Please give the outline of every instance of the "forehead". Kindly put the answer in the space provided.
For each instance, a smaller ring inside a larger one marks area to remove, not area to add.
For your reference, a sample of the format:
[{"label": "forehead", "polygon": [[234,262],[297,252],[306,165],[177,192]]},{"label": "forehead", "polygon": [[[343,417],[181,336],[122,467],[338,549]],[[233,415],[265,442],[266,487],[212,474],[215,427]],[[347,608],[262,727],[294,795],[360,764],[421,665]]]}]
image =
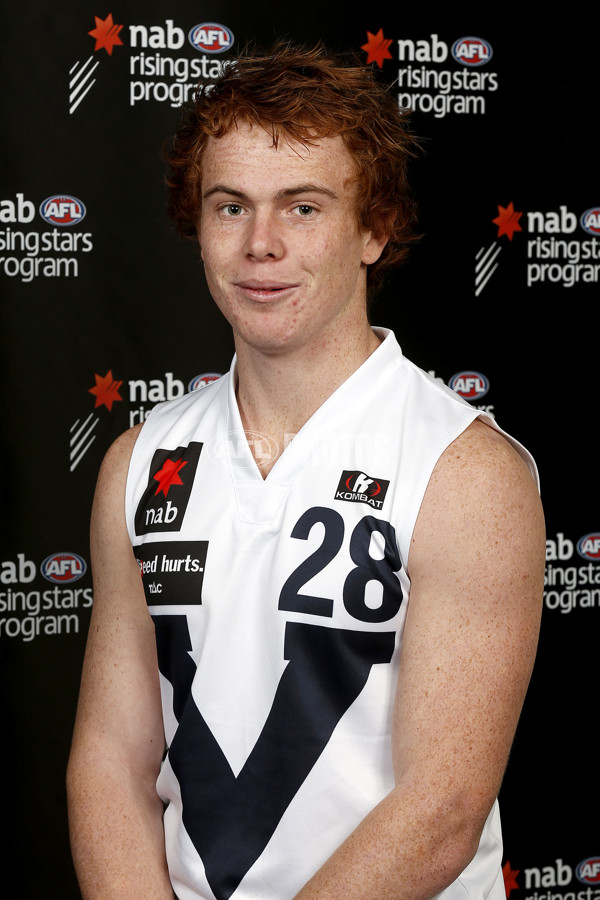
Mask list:
[{"label": "forehead", "polygon": [[265,189],[269,186],[280,189],[293,185],[314,184],[336,193],[340,191],[347,191],[349,183],[356,171],[355,164],[341,136],[320,138],[308,147],[299,142],[286,139],[283,134],[275,147],[272,135],[261,127],[241,123],[219,138],[209,137],[202,158],[202,193],[223,182],[229,187]]}]

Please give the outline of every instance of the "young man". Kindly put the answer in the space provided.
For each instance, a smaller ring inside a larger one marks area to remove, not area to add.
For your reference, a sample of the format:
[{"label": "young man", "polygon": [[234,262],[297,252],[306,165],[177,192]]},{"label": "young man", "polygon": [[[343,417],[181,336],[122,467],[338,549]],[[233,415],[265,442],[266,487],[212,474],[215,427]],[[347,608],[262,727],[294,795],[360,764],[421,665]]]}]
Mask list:
[{"label": "young man", "polygon": [[91,527],[95,598],[69,773],[73,854],[84,898],[140,898],[300,900],[461,898],[503,898],[501,833],[496,798],[533,664],[540,618],[544,556],[544,529],[533,465],[526,451],[404,358],[392,333],[369,326],[366,285],[402,257],[413,215],[406,197],[406,161],[415,147],[393,100],[368,72],[315,51],[283,46],[269,58],[244,57],[197,99],[196,107],[171,146],[171,208],[183,233],[197,232],[210,292],[233,328],[236,356],[230,373],[204,390],[156,408],[145,424],[123,435],[108,452],[99,477]]}]

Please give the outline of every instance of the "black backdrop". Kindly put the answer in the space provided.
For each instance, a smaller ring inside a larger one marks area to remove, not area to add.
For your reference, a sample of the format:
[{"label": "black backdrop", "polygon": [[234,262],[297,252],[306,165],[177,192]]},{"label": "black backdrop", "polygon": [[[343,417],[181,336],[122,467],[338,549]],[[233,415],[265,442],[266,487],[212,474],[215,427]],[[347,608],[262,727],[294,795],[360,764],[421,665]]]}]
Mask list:
[{"label": "black backdrop", "polygon": [[424,137],[424,154],[412,169],[424,237],[403,269],[389,281],[373,309],[373,322],[394,328],[408,356],[492,414],[533,452],[539,464],[547,521],[547,584],[538,662],[502,792],[507,893],[515,900],[595,900],[600,896],[597,761],[594,733],[600,578],[600,512],[593,463],[600,257],[600,188],[597,177],[596,31],[592,3],[482,4],[434,11],[430,6],[396,4],[353,12],[345,2],[307,3],[285,10],[273,2],[193,4],[184,0],[126,0],[107,6],[39,2],[13,5],[2,29],[2,132],[0,180],[0,285],[2,292],[2,540],[0,567],[0,670],[2,674],[2,765],[5,820],[4,873],[17,872],[19,886],[11,897],[78,898],[67,842],[64,777],[92,596],[88,541],[89,514],[97,470],[109,443],[157,401],[189,389],[194,378],[226,372],[233,349],[229,331],[207,294],[195,246],[173,236],[165,217],[160,146],[179,122],[178,103],[198,77],[209,78],[251,38],[266,46],[279,36],[358,51],[414,110],[415,129]]}]

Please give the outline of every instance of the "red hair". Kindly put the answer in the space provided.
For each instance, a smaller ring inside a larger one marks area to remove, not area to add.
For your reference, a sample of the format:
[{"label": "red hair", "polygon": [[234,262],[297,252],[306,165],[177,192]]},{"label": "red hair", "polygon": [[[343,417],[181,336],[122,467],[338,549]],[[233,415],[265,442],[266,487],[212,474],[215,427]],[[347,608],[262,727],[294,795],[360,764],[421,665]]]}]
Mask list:
[{"label": "red hair", "polygon": [[202,155],[208,139],[222,137],[240,121],[262,127],[271,133],[276,146],[281,138],[309,145],[317,139],[340,135],[355,162],[356,170],[358,221],[363,228],[385,233],[389,239],[379,260],[368,268],[368,283],[371,288],[379,284],[384,271],[406,259],[407,243],[414,238],[415,209],[407,178],[407,164],[418,148],[418,142],[408,128],[407,113],[400,111],[391,91],[378,82],[372,70],[353,59],[331,53],[320,45],[310,49],[279,42],[269,55],[247,53],[227,64],[216,82],[202,85],[197,90],[193,105],[187,108],[182,126],[166,145],[168,210],[180,234],[194,237],[201,204]]}]

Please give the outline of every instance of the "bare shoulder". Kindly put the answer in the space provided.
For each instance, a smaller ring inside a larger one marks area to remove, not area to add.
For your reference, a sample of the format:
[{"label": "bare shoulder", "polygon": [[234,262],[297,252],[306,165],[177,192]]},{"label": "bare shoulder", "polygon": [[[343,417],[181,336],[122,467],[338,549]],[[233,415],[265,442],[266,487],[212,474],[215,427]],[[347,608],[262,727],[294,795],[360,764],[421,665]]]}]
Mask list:
[{"label": "bare shoulder", "polygon": [[132,452],[143,425],[136,425],[120,435],[111,445],[106,453],[99,471],[94,498],[92,514],[92,537],[97,521],[110,513],[117,514],[122,510],[126,483]]},{"label": "bare shoulder", "polygon": [[426,566],[431,571],[433,559],[444,569],[459,560],[477,567],[480,574],[490,569],[500,569],[509,561],[528,571],[543,571],[545,532],[542,508],[536,480],[526,461],[503,435],[477,419],[448,447],[436,465],[426,492],[413,535],[410,556],[410,568],[415,575]]},{"label": "bare shoulder", "polygon": [[102,487],[115,481],[120,481],[126,478],[133,449],[144,423],[134,426],[121,434],[110,446],[104,458],[100,469],[98,483]]},{"label": "bare shoulder", "polygon": [[464,526],[468,528],[469,522],[465,515],[480,510],[480,514],[485,518],[493,519],[508,512],[517,517],[531,513],[537,518],[541,513],[541,505],[536,481],[528,464],[511,443],[497,430],[477,419],[453,441],[440,458],[433,472],[427,489],[419,519],[434,520],[441,515],[446,522],[449,516],[458,522],[464,519]]},{"label": "bare shoulder", "polygon": [[108,450],[107,455],[130,456],[136,441],[143,427],[143,422],[130,428],[117,437]]},{"label": "bare shoulder", "polygon": [[497,492],[501,488],[509,493],[521,493],[537,495],[537,485],[530,467],[512,444],[496,429],[477,419],[450,444],[439,460],[432,477],[432,486],[443,483],[446,490],[454,485],[461,491],[470,483],[473,488],[468,492],[471,496],[477,491],[493,490]]}]

